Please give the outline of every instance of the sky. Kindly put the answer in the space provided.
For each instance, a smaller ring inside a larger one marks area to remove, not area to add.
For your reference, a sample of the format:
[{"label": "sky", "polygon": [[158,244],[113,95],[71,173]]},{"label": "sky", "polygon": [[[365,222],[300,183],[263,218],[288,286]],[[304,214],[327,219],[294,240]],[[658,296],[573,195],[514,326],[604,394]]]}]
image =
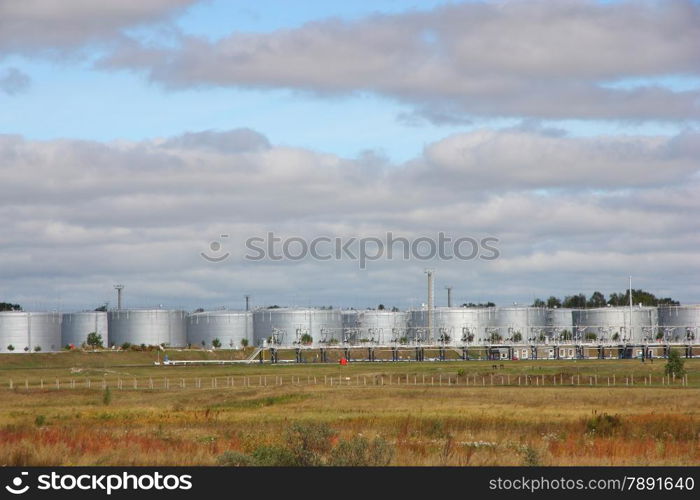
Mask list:
[{"label": "sky", "polygon": [[[435,270],[437,305],[446,305],[445,286],[452,286],[454,301],[530,304],[536,297],[621,292],[631,274],[634,286],[687,303],[700,303],[700,27],[700,3],[693,1],[502,0],[482,2],[386,0],[368,2],[175,0],[141,2],[64,0],[0,1],[0,301],[19,303],[29,310],[84,310],[115,302],[114,284],[124,284],[127,307],[241,308],[248,293],[254,305],[365,307],[415,307],[426,301],[425,268]],[[380,258],[361,264],[355,258],[248,260],[246,240],[274,235],[284,240],[386,238],[387,233],[413,241],[422,238],[496,238],[498,259]]]}]

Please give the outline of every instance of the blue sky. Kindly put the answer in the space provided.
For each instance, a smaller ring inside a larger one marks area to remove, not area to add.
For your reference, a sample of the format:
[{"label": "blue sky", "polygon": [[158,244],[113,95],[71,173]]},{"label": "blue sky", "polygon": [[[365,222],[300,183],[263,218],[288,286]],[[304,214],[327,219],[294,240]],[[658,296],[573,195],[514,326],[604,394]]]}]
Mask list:
[{"label": "blue sky", "polygon": [[[471,124],[436,124],[422,119],[406,124],[399,117],[411,113],[411,107],[394,99],[359,91],[351,95],[321,96],[294,89],[253,89],[210,87],[170,91],[133,71],[97,71],[93,62],[104,50],[87,48],[88,57],[49,60],[12,55],[3,58],[0,67],[16,67],[30,76],[33,85],[24,92],[13,96],[0,95],[0,132],[21,134],[30,139],[80,138],[88,140],[109,141],[121,139],[139,140],[176,135],[188,131],[250,127],[268,136],[274,144],[308,148],[352,158],[370,149],[396,162],[406,161],[419,154],[425,145],[451,134],[482,128],[502,128],[517,126],[521,120],[516,117],[491,118],[469,117]],[[235,32],[262,33],[298,27],[306,23],[335,17],[346,20],[358,20],[376,13],[388,14],[429,9],[452,2],[436,1],[321,2],[315,1],[286,2],[271,0],[256,3],[215,0],[198,3],[176,17],[176,24],[184,33],[216,40]],[[696,124],[661,121],[541,120],[542,127],[560,128],[573,135],[624,134],[664,135],[673,134]],[[677,90],[700,89],[700,79],[694,76],[672,76],[625,79],[604,84],[613,88],[630,88],[653,84]],[[162,26],[126,30],[143,38],[157,36]]]}]

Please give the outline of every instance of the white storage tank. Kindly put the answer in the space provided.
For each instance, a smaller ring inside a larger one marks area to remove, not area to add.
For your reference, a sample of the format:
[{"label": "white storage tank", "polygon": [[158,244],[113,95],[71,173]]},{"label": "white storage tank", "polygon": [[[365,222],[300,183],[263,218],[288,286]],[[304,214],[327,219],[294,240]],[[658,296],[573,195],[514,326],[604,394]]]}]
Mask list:
[{"label": "white storage tank", "polygon": [[410,337],[414,342],[418,338],[421,342],[444,343],[450,345],[460,345],[478,342],[480,329],[483,325],[484,308],[445,307],[434,308],[432,313],[433,333],[429,336],[428,327],[428,309],[410,310]]},{"label": "white storage tank", "polygon": [[677,342],[698,341],[700,332],[700,305],[685,305],[683,306],[660,306],[658,309],[658,321],[664,341]]},{"label": "white storage tank", "polygon": [[[61,349],[61,314],[56,312],[36,312],[9,311],[0,313],[0,352],[13,352],[17,353],[30,352],[46,352],[57,351]],[[12,351],[9,346],[14,347]]]},{"label": "white storage tank", "polygon": [[546,334],[548,340],[559,341],[572,341],[574,330],[573,317],[574,309],[568,308],[552,308],[546,310]]},{"label": "white storage tank", "polygon": [[537,342],[542,341],[546,338],[547,318],[547,312],[546,308],[512,306],[514,307],[500,307],[485,309],[485,315],[486,331],[485,340],[496,343],[501,342]]},{"label": "white storage tank", "polygon": [[253,313],[249,311],[238,311],[221,310],[217,311],[207,311],[190,314],[187,318],[187,342],[193,346],[206,348],[213,347],[214,340],[218,339],[221,348],[230,349],[243,347],[245,343],[253,345]]},{"label": "white storage tank", "polygon": [[302,344],[302,338],[306,335],[310,336],[314,345],[332,345],[341,343],[343,334],[343,320],[340,310],[305,308],[301,309],[289,308],[271,308],[269,309],[257,309],[253,314],[254,338],[255,345],[262,345],[270,343],[280,346],[293,346]]},{"label": "white storage tank", "polygon": [[183,347],[187,345],[186,336],[186,313],[181,310],[151,309],[123,309],[108,311],[108,327],[111,345],[121,346],[125,343],[136,345],[157,345],[164,344],[171,347]]},{"label": "white storage tank", "polygon": [[646,307],[634,306],[630,312],[630,307],[612,307],[577,310],[573,314],[573,319],[575,331],[575,338],[580,341],[618,343],[638,343],[654,340],[658,326],[658,315],[656,307]]},{"label": "white storage tank", "polygon": [[396,343],[407,338],[408,313],[398,311],[376,310],[363,310],[357,312],[356,319],[357,330],[356,337],[356,342],[363,343],[385,344]]},{"label": "white storage tank", "polygon": [[63,314],[61,329],[61,345],[65,347],[67,345],[72,345],[79,347],[87,342],[87,338],[89,334],[94,332],[102,336],[102,344],[105,348],[109,346],[107,312],[92,311],[86,312],[76,312]]}]

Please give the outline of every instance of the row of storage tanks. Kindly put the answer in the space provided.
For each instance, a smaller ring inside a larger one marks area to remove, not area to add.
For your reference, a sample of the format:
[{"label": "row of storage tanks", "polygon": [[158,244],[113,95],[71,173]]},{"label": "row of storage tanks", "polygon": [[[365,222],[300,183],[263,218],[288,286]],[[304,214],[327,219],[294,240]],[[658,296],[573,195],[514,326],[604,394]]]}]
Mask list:
[{"label": "row of storage tanks", "polygon": [[251,345],[269,345],[292,346],[311,341],[316,345],[350,344],[433,343],[442,342],[448,344],[523,342],[528,343],[547,343],[561,341],[622,342],[628,343],[662,341],[682,342],[696,340],[700,323],[700,305],[687,306],[584,309],[580,310],[521,307],[469,308],[451,308],[419,309],[411,311],[306,309],[279,308],[250,311],[208,311],[189,314],[181,310],[152,309],[146,310],[116,310],[108,312],[49,313],[45,312],[0,312],[0,352],[56,351],[69,344],[81,346],[92,331],[100,334],[105,346],[131,344],[210,347],[217,338],[224,349],[242,347],[244,339]]}]

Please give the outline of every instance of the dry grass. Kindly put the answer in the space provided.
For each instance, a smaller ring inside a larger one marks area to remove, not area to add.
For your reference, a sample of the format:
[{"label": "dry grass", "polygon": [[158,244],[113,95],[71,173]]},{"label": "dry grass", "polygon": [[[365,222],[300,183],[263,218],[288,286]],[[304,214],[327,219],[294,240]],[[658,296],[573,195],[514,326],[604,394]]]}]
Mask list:
[{"label": "dry grass", "polygon": [[[645,386],[580,386],[476,387],[461,385],[440,386],[384,385],[351,386],[290,384],[292,376],[304,381],[343,374],[353,377],[401,376],[455,377],[461,368],[466,376],[490,377],[490,363],[356,364],[342,372],[334,365],[205,367],[177,369],[111,364],[87,354],[89,361],[77,374],[75,358],[54,367],[8,366],[0,376],[0,465],[217,465],[217,458],[229,450],[248,454],[263,445],[280,445],[285,430],[296,421],[328,424],[335,432],[334,443],[360,435],[372,439],[379,435],[391,444],[395,465],[700,465],[700,389],[697,384],[699,362],[689,362],[691,387]],[[660,375],[664,363],[657,360],[653,365],[625,361],[508,363],[496,374],[576,375],[606,377]],[[111,403],[104,405],[102,387],[68,389],[8,388],[8,378],[33,384],[42,378],[79,378],[86,372],[95,379],[114,383],[118,377],[157,378],[204,377],[203,388],[139,389],[111,389]],[[285,376],[286,383],[280,386],[210,388],[206,376],[250,378]],[[106,370],[96,376],[91,370]]]}]

